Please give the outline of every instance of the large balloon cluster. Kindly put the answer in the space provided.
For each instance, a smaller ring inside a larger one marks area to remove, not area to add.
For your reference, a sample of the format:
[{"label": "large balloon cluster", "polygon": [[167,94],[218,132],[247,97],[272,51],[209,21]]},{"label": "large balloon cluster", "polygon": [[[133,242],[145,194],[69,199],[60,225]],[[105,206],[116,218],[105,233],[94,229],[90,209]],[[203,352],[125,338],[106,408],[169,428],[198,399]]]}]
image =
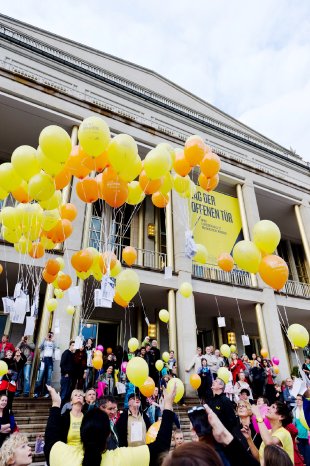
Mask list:
[{"label": "large balloon cluster", "polygon": [[262,220],[255,224],[252,234],[253,241],[242,240],[237,243],[234,248],[233,253],[233,258],[238,267],[250,273],[259,273],[264,282],[273,288],[278,291],[282,289],[288,278],[288,267],[285,261],[280,257],[272,253],[276,250],[281,238],[281,234],[277,225],[271,221],[267,220]]}]

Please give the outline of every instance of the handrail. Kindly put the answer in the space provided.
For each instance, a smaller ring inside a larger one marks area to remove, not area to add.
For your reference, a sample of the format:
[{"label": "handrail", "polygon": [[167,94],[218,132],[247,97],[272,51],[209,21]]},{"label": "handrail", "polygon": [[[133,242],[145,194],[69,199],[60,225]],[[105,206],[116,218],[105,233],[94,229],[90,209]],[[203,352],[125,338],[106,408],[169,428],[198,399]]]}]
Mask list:
[{"label": "handrail", "polygon": [[237,286],[249,287],[253,287],[250,274],[242,270],[235,268],[230,272],[226,272],[220,269],[215,267],[208,264],[204,265],[193,262],[192,267],[192,274],[194,278],[199,278],[211,281],[222,282],[231,284]]}]

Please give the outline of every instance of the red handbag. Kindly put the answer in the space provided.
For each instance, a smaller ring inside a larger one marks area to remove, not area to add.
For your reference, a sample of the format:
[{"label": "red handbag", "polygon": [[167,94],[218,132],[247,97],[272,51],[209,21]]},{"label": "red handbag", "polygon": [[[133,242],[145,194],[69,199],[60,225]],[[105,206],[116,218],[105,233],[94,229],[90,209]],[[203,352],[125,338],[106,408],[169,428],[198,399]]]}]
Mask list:
[{"label": "red handbag", "polygon": [[7,380],[2,379],[0,382],[0,391],[8,391],[13,393],[16,392],[17,386],[13,384]]}]

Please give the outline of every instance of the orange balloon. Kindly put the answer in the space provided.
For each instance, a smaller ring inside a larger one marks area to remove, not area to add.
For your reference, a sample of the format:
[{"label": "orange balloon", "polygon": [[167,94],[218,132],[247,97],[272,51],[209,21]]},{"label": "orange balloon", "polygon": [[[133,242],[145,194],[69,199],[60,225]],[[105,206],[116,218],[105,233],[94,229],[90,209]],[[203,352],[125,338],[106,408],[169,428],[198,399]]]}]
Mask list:
[{"label": "orange balloon", "polygon": [[64,168],[63,170],[56,175],[54,179],[55,181],[55,186],[56,190],[60,190],[67,186],[70,182],[72,177],[70,172],[66,169]]},{"label": "orange balloon", "polygon": [[25,189],[21,186],[19,186],[16,190],[12,191],[12,194],[15,199],[19,202],[22,203],[27,203],[31,201],[31,198]]},{"label": "orange balloon", "polygon": [[139,388],[140,392],[146,397],[149,397],[153,395],[155,388],[155,384],[154,380],[150,377],[148,377],[144,383]]},{"label": "orange balloon", "polygon": [[161,208],[162,208],[166,207],[169,202],[169,194],[164,194],[159,191],[152,194],[152,202],[156,207]]},{"label": "orange balloon", "polygon": [[66,219],[71,221],[75,220],[75,219],[77,215],[77,209],[75,205],[71,203],[67,203],[60,206],[60,215],[62,219]]},{"label": "orange balloon", "polygon": [[98,357],[94,357],[92,360],[93,367],[98,370],[100,370],[102,367],[103,363],[103,359]]},{"label": "orange balloon", "polygon": [[103,180],[102,182],[103,173],[98,173],[100,174],[96,175],[95,179],[97,183],[98,191],[98,196],[99,198],[104,200],[103,187]]},{"label": "orange balloon", "polygon": [[233,269],[234,265],[234,261],[232,257],[229,253],[225,252],[224,252],[220,254],[217,260],[217,263],[219,267],[223,270],[227,272],[229,272]]},{"label": "orange balloon", "polygon": [[71,263],[74,269],[79,272],[86,272],[91,268],[93,261],[93,256],[90,251],[85,250],[81,250],[74,253],[71,258]]},{"label": "orange balloon", "polygon": [[117,291],[114,296],[114,302],[120,306],[125,308],[127,307],[129,303],[124,300],[121,297],[118,293]]},{"label": "orange balloon", "polygon": [[72,280],[70,276],[66,274],[65,274],[58,276],[57,280],[57,284],[59,288],[63,291],[67,290],[71,286],[72,282]]},{"label": "orange balloon", "polygon": [[216,175],[211,178],[208,178],[202,173],[201,172],[198,178],[198,181],[201,187],[208,192],[209,192],[215,189],[217,186],[219,182],[219,177],[220,176]]},{"label": "orange balloon", "polygon": [[112,348],[108,347],[106,350],[107,354],[112,354],[112,350],[113,352]]},{"label": "orange balloon", "polygon": [[91,203],[97,201],[99,193],[98,194],[98,190],[97,181],[93,178],[85,178],[77,183],[76,188],[76,190],[77,194],[82,201],[86,203]]},{"label": "orange balloon", "polygon": [[135,262],[137,258],[137,252],[135,248],[130,246],[128,246],[124,248],[122,252],[122,258],[125,263],[129,266],[132,266]]},{"label": "orange balloon", "polygon": [[198,136],[193,136],[189,138],[188,138],[186,142],[185,141],[184,151],[184,155],[186,159],[191,166],[192,167],[200,163],[204,156],[206,151],[206,147],[204,141]]},{"label": "orange balloon", "polygon": [[190,383],[193,389],[194,388],[196,390],[200,387],[201,383],[201,377],[197,374],[191,374],[190,379]]},{"label": "orange balloon", "polygon": [[57,273],[56,275],[52,275],[48,273],[46,269],[44,269],[42,273],[42,276],[46,283],[52,283],[56,280],[57,276]]},{"label": "orange balloon", "polygon": [[89,156],[84,160],[84,165],[91,169],[89,170],[94,170],[97,172],[102,172],[104,169],[108,164],[108,155],[106,151],[105,151],[97,157],[93,157]]},{"label": "orange balloon", "polygon": [[276,255],[266,255],[261,261],[259,267],[259,273],[261,277],[266,284],[270,286],[277,291],[281,290],[284,286],[288,279],[289,272],[288,267],[285,261],[280,257]]},{"label": "orange balloon", "polygon": [[84,178],[89,174],[91,170],[88,166],[85,165],[85,160],[88,156],[79,145],[75,145],[72,149],[71,153],[67,160],[65,164],[65,169],[69,171],[69,173],[80,179]]},{"label": "orange balloon", "polygon": [[163,183],[163,178],[156,179],[154,180],[150,180],[147,176],[144,170],[142,170],[139,176],[139,183],[141,187],[145,194],[152,194],[157,191],[159,191],[160,188]]},{"label": "orange balloon", "polygon": [[273,365],[273,369],[275,374],[279,374],[279,367],[277,365]]},{"label": "orange balloon", "polygon": [[175,161],[174,159],[173,167],[176,173],[177,173],[181,176],[186,176],[191,170],[191,166],[187,159],[185,158],[184,151],[178,150],[180,151],[176,151]]},{"label": "orange balloon", "polygon": [[54,275],[56,276],[60,270],[60,266],[59,262],[55,259],[49,259],[46,263],[45,268],[46,272],[50,275]]},{"label": "orange balloon", "polygon": [[260,353],[263,358],[267,358],[268,356],[268,350],[264,348],[262,348],[260,352]]},{"label": "orange balloon", "polygon": [[33,242],[31,247],[29,251],[29,254],[32,258],[36,258],[34,259],[40,258],[44,256],[45,250],[41,242]]},{"label": "orange balloon", "polygon": [[211,151],[207,151],[200,163],[200,167],[202,172],[205,176],[207,178],[211,178],[218,174],[218,173],[220,169],[220,159],[217,154],[216,154]]},{"label": "orange balloon", "polygon": [[108,267],[108,265],[111,271],[115,265],[117,262],[117,258],[115,254],[112,252],[105,252],[99,256],[99,266],[103,274],[105,274]]},{"label": "orange balloon", "polygon": [[108,167],[103,172],[101,180],[102,180],[101,189],[104,199],[110,206],[114,208],[118,208],[126,202],[128,195],[128,183],[120,178],[112,168]]},{"label": "orange balloon", "polygon": [[3,267],[1,263],[0,266],[0,275],[3,271]]},{"label": "orange balloon", "polygon": [[45,236],[50,239],[55,243],[60,243],[64,241],[70,236],[73,230],[72,224],[69,220],[65,219],[60,219],[57,223],[54,228],[53,228],[47,232],[44,233]]}]

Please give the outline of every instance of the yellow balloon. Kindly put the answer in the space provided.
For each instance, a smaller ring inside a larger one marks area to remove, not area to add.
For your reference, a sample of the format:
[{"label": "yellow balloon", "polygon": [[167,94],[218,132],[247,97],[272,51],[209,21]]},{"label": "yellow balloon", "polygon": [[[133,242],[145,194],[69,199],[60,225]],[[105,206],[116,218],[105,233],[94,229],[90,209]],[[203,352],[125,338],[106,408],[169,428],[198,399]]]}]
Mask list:
[{"label": "yellow balloon", "polygon": [[23,232],[28,232],[31,227],[35,225],[42,225],[43,217],[43,210],[39,204],[35,203],[28,203],[22,204],[17,205],[16,209],[20,218],[20,222],[22,226]]},{"label": "yellow balloon", "polygon": [[32,242],[27,238],[25,236],[21,236],[21,237],[18,242],[14,244],[14,247],[16,251],[22,254],[27,254],[30,250],[32,246]]},{"label": "yellow balloon", "polygon": [[160,372],[163,368],[164,366],[164,362],[162,360],[158,360],[155,362],[155,366],[157,370],[158,371]]},{"label": "yellow balloon", "polygon": [[128,342],[128,347],[130,351],[131,352],[135,352],[139,347],[139,341],[135,338],[130,338],[130,340]]},{"label": "yellow balloon", "polygon": [[16,171],[23,180],[28,181],[31,177],[40,172],[40,166],[38,162],[36,149],[32,147],[27,145],[23,145],[15,149],[12,155],[11,160],[13,166]]},{"label": "yellow balloon", "polygon": [[197,188],[193,181],[191,179],[190,181],[190,185],[188,189],[183,193],[179,193],[180,196],[184,198],[192,198],[195,194],[197,190]]},{"label": "yellow balloon", "polygon": [[55,227],[58,222],[60,218],[60,214],[58,209],[55,209],[51,210],[47,210],[43,211],[42,226],[42,227],[44,231],[48,231]]},{"label": "yellow balloon", "polygon": [[43,201],[47,200],[54,194],[55,190],[55,182],[51,176],[43,172],[42,172],[30,178],[29,185],[29,195],[34,199],[38,201]]},{"label": "yellow balloon", "polygon": [[40,241],[42,244],[45,250],[53,250],[55,248],[56,244],[50,239],[45,236],[41,236]]},{"label": "yellow balloon", "polygon": [[119,173],[131,168],[133,164],[135,164],[138,153],[138,150],[136,142],[132,137],[126,134],[119,134],[113,138],[108,147],[108,156],[109,162],[115,171]]},{"label": "yellow balloon", "polygon": [[142,169],[142,162],[139,156],[137,154],[135,162],[130,166],[125,169],[121,169],[119,172],[119,177],[128,182],[132,181],[141,173]]},{"label": "yellow balloon", "polygon": [[39,203],[43,209],[49,210],[58,209],[60,206],[62,202],[62,194],[60,190],[58,190],[53,193],[53,194],[49,199],[44,201],[40,201]]},{"label": "yellow balloon", "polygon": [[161,143],[156,146],[156,148],[159,150],[165,149],[169,153],[170,157],[170,165],[169,169],[172,169],[175,158],[175,152],[173,148],[167,143]]},{"label": "yellow balloon", "polygon": [[47,300],[46,306],[48,311],[51,312],[55,311],[58,305],[58,303],[56,299],[55,298],[51,298]]},{"label": "yellow balloon", "polygon": [[26,236],[29,240],[34,241],[38,239],[40,235],[41,231],[41,224],[37,223],[33,223],[35,224],[31,225],[26,234]]},{"label": "yellow balloon", "polygon": [[262,220],[255,224],[253,231],[253,241],[260,250],[265,253],[272,254],[277,247],[279,243],[281,238],[281,234],[280,230],[277,225],[273,222],[269,220]]},{"label": "yellow balloon", "polygon": [[159,314],[159,318],[162,322],[167,323],[168,323],[169,319],[169,312],[165,309],[161,309],[163,310],[160,310]]},{"label": "yellow balloon", "polygon": [[64,296],[64,291],[59,289],[55,289],[54,292],[55,297],[59,299],[62,299]]},{"label": "yellow balloon", "polygon": [[170,357],[168,352],[163,352],[162,355],[162,360],[167,363]]},{"label": "yellow balloon", "polygon": [[192,293],[193,289],[191,284],[187,282],[184,282],[180,285],[179,290],[180,293],[183,297],[188,298],[192,295]]},{"label": "yellow balloon", "polygon": [[140,357],[133,357],[128,363],[126,369],[126,373],[127,377],[132,384],[138,387],[140,387],[146,380],[149,374],[149,370],[147,362],[142,358]]},{"label": "yellow balloon", "polygon": [[0,166],[0,187],[5,191],[15,191],[20,185],[22,181],[22,179],[18,173],[16,171],[11,163],[2,163]]},{"label": "yellow balloon", "polygon": [[128,196],[127,201],[126,199],[127,204],[134,205],[136,205],[140,203],[144,200],[145,196],[145,194],[142,189],[138,181],[133,181],[128,184]]},{"label": "yellow balloon", "polygon": [[257,246],[251,241],[242,240],[238,242],[235,246],[233,250],[233,258],[238,267],[250,273],[258,273],[259,266],[261,259],[261,253]]},{"label": "yellow balloon", "polygon": [[173,178],[173,187],[175,191],[179,193],[179,194],[184,193],[190,188],[190,181],[191,181],[188,175],[184,176],[185,177],[178,175],[180,174],[175,174]]},{"label": "yellow balloon", "polygon": [[97,157],[104,152],[107,148],[111,138],[110,134],[110,130],[108,126],[105,121],[101,118],[96,116],[85,118],[79,128],[78,133],[79,142],[82,147],[87,154],[93,157]]},{"label": "yellow balloon", "polygon": [[153,443],[156,440],[161,423],[161,420],[157,420],[159,421],[154,422],[149,428],[146,433],[146,445]]},{"label": "yellow balloon", "polygon": [[173,178],[170,172],[168,172],[164,177],[163,183],[160,188],[159,191],[164,194],[168,194],[170,192],[173,187]]},{"label": "yellow balloon", "polygon": [[95,279],[96,280],[100,282],[102,280],[103,276],[103,274],[101,270],[100,269],[98,270],[93,270],[92,273]]},{"label": "yellow balloon", "polygon": [[42,170],[47,174],[48,174],[54,178],[64,167],[64,164],[56,161],[53,159],[46,157],[41,148],[39,147],[38,146],[37,155],[38,162]]},{"label": "yellow balloon", "polygon": [[226,385],[229,382],[230,378],[230,374],[229,370],[225,367],[221,367],[218,369],[217,376],[218,378],[222,380]]},{"label": "yellow balloon", "polygon": [[56,259],[60,266],[60,271],[62,271],[64,269],[65,265],[64,261],[62,257],[57,257]]},{"label": "yellow balloon", "polygon": [[161,147],[161,148],[156,147],[156,148],[151,150],[146,156],[144,160],[144,169],[148,178],[152,180],[161,178],[167,174],[171,166],[171,158],[169,153],[166,148]]},{"label": "yellow balloon", "polygon": [[8,366],[6,362],[2,360],[0,360],[0,375],[1,377],[6,374],[8,373]]},{"label": "yellow balloon", "polygon": [[237,352],[236,351],[237,349],[235,345],[230,345],[230,349],[231,353]]},{"label": "yellow balloon", "polygon": [[82,280],[86,280],[91,274],[91,270],[86,271],[88,272],[76,272],[76,274],[78,277],[79,278]]},{"label": "yellow balloon", "polygon": [[66,311],[68,315],[73,315],[75,313],[75,309],[74,306],[70,305],[69,304],[66,308]]},{"label": "yellow balloon", "polygon": [[228,358],[229,357],[231,353],[231,349],[227,344],[223,344],[222,346],[221,344],[220,351],[223,356]]},{"label": "yellow balloon", "polygon": [[11,207],[7,206],[9,207],[3,207],[1,211],[0,212],[0,219],[4,226],[12,230],[19,228],[21,224],[21,218],[19,212],[16,208]]},{"label": "yellow balloon", "polygon": [[118,259],[114,267],[110,271],[110,276],[114,278],[117,277],[118,274],[122,271],[122,267],[120,262]]},{"label": "yellow balloon", "polygon": [[0,188],[0,200],[4,200],[8,195],[9,194],[6,190],[1,187]]},{"label": "yellow balloon", "polygon": [[307,329],[303,326],[299,324],[293,324],[291,325],[290,325],[287,332],[288,336],[289,339],[292,344],[293,345],[297,347],[303,348],[307,346],[309,342],[309,333]]},{"label": "yellow balloon", "polygon": [[62,128],[56,125],[51,125],[44,128],[41,132],[39,138],[39,145],[43,152],[46,157],[51,159],[56,162],[64,163],[68,158],[71,152],[72,148],[71,140],[69,134]]},{"label": "yellow balloon", "polygon": [[167,393],[171,393],[176,383],[176,394],[174,400],[175,404],[176,403],[183,397],[184,393],[184,385],[182,381],[178,378],[173,378],[169,380],[166,390],[167,390]]},{"label": "yellow balloon", "polygon": [[116,278],[116,284],[115,289],[119,294],[126,302],[130,302],[139,290],[140,286],[140,281],[138,276],[136,272],[130,269],[126,269],[121,271]]},{"label": "yellow balloon", "polygon": [[22,232],[21,228],[17,228],[14,230],[12,230],[8,228],[5,226],[3,226],[1,232],[2,236],[4,240],[10,243],[16,243],[20,240],[22,233]]},{"label": "yellow balloon", "polygon": [[205,264],[207,261],[208,254],[207,250],[205,246],[201,244],[196,244],[197,250],[197,251],[194,257],[193,258],[194,261],[201,264]]}]

